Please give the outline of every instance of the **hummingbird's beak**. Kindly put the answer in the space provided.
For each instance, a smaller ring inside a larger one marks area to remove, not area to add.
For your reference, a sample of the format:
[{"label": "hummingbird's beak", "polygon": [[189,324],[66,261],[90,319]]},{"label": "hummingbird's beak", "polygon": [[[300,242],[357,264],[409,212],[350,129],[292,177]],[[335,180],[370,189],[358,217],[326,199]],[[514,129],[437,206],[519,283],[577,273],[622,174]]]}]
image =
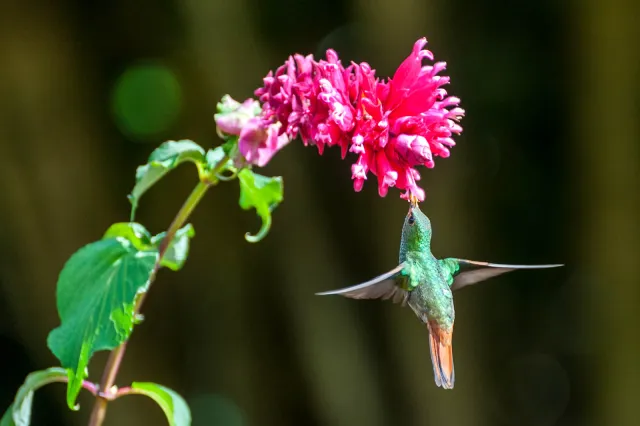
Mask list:
[{"label": "hummingbird's beak", "polygon": [[409,198],[410,203],[410,207],[411,209],[417,207],[418,205],[418,200],[416,196],[412,194]]}]

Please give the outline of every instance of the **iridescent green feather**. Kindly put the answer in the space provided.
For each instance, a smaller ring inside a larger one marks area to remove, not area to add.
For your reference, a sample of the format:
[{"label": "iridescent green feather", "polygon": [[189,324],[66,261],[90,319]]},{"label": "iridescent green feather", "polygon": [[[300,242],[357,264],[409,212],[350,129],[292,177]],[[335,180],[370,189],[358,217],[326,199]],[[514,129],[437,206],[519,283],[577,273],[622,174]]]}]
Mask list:
[{"label": "iridescent green feather", "polygon": [[460,269],[460,264],[458,260],[453,258],[447,258],[445,259],[440,259],[439,262],[442,269],[447,275],[447,281],[449,286],[453,285],[455,275]]},{"label": "iridescent green feather", "polygon": [[397,280],[397,285],[403,289],[407,291],[411,291],[420,285],[420,281],[414,278],[421,275],[420,265],[416,262],[413,261],[411,254],[407,254],[409,255],[405,258],[404,267]]}]

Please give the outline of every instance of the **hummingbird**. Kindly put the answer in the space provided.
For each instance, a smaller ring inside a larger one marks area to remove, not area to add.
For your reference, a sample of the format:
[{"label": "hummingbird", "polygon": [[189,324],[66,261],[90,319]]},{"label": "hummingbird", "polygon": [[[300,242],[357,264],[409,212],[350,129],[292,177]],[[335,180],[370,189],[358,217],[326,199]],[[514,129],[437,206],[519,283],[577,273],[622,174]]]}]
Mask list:
[{"label": "hummingbird", "polygon": [[416,200],[412,199],[403,225],[399,253],[399,264],[391,270],[363,283],[345,288],[320,293],[316,295],[339,295],[354,299],[374,299],[389,300],[402,306],[409,306],[421,322],[427,326],[429,334],[430,353],[436,385],[445,389],[453,389],[455,376],[452,347],[452,340],[455,316],[453,292],[467,286],[475,284],[504,273],[519,269],[537,269],[559,267],[563,264],[533,265],[514,265],[493,263],[454,258],[437,259],[431,252],[432,226],[430,220],[420,209]]}]

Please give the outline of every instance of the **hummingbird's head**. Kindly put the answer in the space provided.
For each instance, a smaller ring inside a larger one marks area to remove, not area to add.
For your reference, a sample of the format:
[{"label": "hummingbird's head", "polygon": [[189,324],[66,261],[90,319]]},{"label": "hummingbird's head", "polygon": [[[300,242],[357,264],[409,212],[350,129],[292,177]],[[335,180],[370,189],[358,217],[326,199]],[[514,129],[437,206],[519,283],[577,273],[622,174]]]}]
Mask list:
[{"label": "hummingbird's head", "polygon": [[402,233],[402,244],[406,251],[421,251],[429,249],[432,232],[431,224],[429,219],[420,209],[417,203],[412,202],[404,222]]}]

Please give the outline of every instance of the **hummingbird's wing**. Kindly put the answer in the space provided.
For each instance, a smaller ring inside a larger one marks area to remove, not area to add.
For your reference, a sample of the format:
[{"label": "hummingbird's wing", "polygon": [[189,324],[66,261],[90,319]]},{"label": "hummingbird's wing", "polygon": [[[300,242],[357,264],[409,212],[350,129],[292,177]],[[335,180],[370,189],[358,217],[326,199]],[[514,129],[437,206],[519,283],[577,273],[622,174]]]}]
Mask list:
[{"label": "hummingbird's wing", "polygon": [[504,273],[518,269],[540,269],[564,266],[563,264],[533,265],[518,265],[500,264],[462,259],[450,258],[439,260],[443,266],[452,272],[453,280],[450,290],[454,291],[469,285],[475,284]]},{"label": "hummingbird's wing", "polygon": [[400,274],[404,267],[404,262],[393,269],[366,282],[346,288],[319,293],[315,295],[340,295],[354,299],[379,299],[386,300],[390,299],[395,303],[401,303],[404,307],[410,293],[404,288],[404,282],[406,278]]}]

